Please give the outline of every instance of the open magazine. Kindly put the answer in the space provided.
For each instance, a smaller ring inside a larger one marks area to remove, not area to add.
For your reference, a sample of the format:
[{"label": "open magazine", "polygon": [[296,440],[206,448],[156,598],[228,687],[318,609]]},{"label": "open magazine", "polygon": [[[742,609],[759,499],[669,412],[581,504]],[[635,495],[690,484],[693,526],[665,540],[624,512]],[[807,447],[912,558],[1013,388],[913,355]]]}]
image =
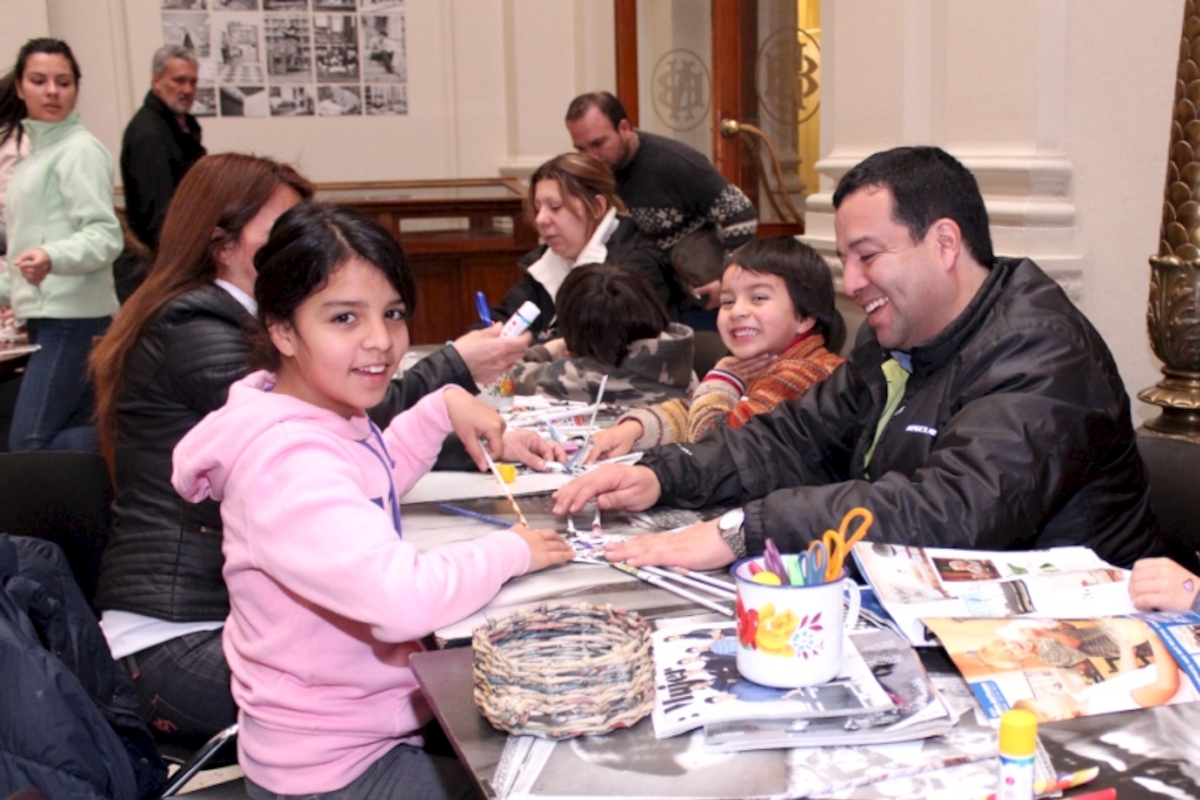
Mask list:
[{"label": "open magazine", "polygon": [[938,636],[989,718],[996,719],[1009,708],[1024,708],[1037,714],[1043,722],[1200,700],[1200,614],[1161,612],[1147,614],[1083,619],[1025,617],[1013,619],[926,618],[925,623]]},{"label": "open magazine", "polygon": [[860,570],[876,592],[878,599],[906,636],[916,645],[934,644],[921,620],[927,617],[1009,617],[1027,615],[1088,618],[1128,614],[1136,612],[1128,595],[1128,572],[1106,563],[1087,547],[1067,547],[1028,551],[976,551],[860,542],[852,551]]},{"label": "open magazine", "polygon": [[652,715],[656,737],[667,738],[710,723],[733,720],[790,719],[859,715],[893,709],[894,704],[859,653],[855,643],[858,632],[851,633],[843,652],[841,672],[830,683],[794,689],[779,689],[759,685],[743,678],[736,668],[737,633],[736,622],[724,623],[702,623],[664,628],[653,633],[656,680],[656,698]]},{"label": "open magazine", "polygon": [[894,707],[886,710],[840,717],[765,720],[761,719],[712,723],[705,726],[705,744],[710,750],[722,752],[761,749],[893,743],[949,734],[956,720],[931,681],[914,650],[905,638],[889,630],[861,630],[854,633],[854,642],[861,656],[893,701]]}]

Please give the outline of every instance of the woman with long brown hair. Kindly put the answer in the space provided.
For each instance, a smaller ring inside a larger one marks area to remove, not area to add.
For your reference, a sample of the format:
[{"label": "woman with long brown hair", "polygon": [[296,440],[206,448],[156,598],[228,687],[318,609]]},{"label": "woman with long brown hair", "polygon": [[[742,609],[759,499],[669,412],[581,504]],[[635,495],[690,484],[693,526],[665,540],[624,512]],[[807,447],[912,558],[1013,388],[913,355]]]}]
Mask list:
[{"label": "woman with long brown hair", "polygon": [[[187,172],[167,212],[155,264],[92,355],[101,446],[113,469],[116,491],[114,530],[104,556],[96,601],[111,651],[132,676],[150,723],[156,730],[190,740],[206,738],[237,719],[221,644],[221,628],[230,608],[222,576],[221,519],[217,502],[185,503],[170,485],[173,448],[204,416],[225,404],[229,386],[249,373],[247,361],[252,346],[247,327],[254,324],[255,257],[279,214],[312,196],[312,185],[289,166],[264,158],[228,153],[202,158]],[[472,332],[428,357],[390,385],[384,403],[372,410],[371,417],[383,424],[431,389],[453,382],[475,392],[475,380],[491,380],[524,352],[524,341],[501,340],[496,330]]]},{"label": "woman with long brown hair", "polygon": [[541,312],[530,328],[537,334],[553,326],[556,292],[574,266],[608,262],[637,273],[647,280],[657,296],[675,318],[683,301],[683,295],[666,255],[654,241],[640,232],[616,192],[615,179],[607,166],[594,158],[578,153],[565,153],[546,161],[531,176],[526,206],[528,214],[544,243],[521,259],[520,264],[527,276],[508,291],[493,315],[496,319],[507,319],[526,301],[535,301]]}]

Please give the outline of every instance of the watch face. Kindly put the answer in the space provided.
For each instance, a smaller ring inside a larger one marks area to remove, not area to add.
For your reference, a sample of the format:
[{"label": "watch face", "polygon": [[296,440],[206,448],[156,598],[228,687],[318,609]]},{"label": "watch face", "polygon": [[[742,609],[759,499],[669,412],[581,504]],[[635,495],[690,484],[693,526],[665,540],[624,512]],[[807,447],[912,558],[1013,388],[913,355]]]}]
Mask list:
[{"label": "watch face", "polygon": [[720,519],[718,523],[718,528],[723,531],[731,530],[740,527],[744,520],[744,511],[739,508],[726,512]]}]

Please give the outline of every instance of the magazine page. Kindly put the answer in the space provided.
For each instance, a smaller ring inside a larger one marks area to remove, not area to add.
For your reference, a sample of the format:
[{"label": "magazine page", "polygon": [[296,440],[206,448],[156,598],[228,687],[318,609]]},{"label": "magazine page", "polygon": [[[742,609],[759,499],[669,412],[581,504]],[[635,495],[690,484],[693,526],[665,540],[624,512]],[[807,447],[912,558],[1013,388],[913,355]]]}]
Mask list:
[{"label": "magazine page", "polygon": [[715,751],[872,744],[905,741],[947,734],[951,730],[954,720],[907,639],[889,630],[861,630],[854,633],[854,642],[864,661],[896,705],[891,710],[833,718],[732,721],[708,724],[705,728],[705,746]]},{"label": "magazine page", "polygon": [[1135,612],[1128,595],[1128,572],[1108,564],[1087,547],[1067,547],[1028,551],[974,551],[861,542],[854,547],[853,554],[861,572],[876,591],[879,601],[914,644],[922,645],[934,643],[920,620],[924,617],[1008,617],[1028,614],[1059,617],[1113,616]]},{"label": "magazine page", "polygon": [[[497,792],[497,800],[567,800],[617,798],[639,798],[645,800],[723,800],[727,798],[772,799],[788,797],[788,767],[786,753],[779,751],[727,754],[705,752],[702,731],[666,739],[657,739],[649,722],[645,720],[631,728],[617,730],[602,736],[585,736],[561,741],[539,740],[528,748],[531,757],[519,779],[508,783],[508,794]],[[506,750],[517,740],[532,737],[510,737]]]},{"label": "magazine page", "polygon": [[1044,722],[1200,700],[1200,669],[1196,666],[1200,645],[1200,615],[1189,613],[1160,613],[1088,619],[1038,618],[998,619],[925,619],[971,687],[988,719],[995,720],[1009,708],[1028,708]]},{"label": "magazine page", "polygon": [[656,677],[656,700],[652,715],[656,735],[660,738],[671,737],[712,722],[781,718],[813,718],[859,714],[892,709],[894,704],[853,645],[857,633],[852,633],[844,650],[840,674],[827,684],[793,689],[777,689],[753,683],[741,677],[736,668],[737,634],[736,622],[716,624],[705,623],[665,628],[653,633]]}]

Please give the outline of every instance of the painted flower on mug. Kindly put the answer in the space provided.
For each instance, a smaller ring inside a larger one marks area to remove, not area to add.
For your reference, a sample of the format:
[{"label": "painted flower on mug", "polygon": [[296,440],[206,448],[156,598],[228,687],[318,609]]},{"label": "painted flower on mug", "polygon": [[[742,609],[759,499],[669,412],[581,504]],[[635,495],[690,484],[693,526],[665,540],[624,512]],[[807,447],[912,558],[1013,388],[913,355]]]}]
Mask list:
[{"label": "painted flower on mug", "polygon": [[738,635],[740,644],[751,649],[755,648],[755,642],[758,626],[758,611],[754,609],[746,609],[739,595],[736,604],[736,608],[738,623]]},{"label": "painted flower on mug", "polygon": [[818,634],[824,630],[824,626],[820,624],[821,614],[817,613],[811,617],[805,616],[801,618],[791,638],[790,643],[796,655],[805,659],[816,655],[825,648],[825,637]]},{"label": "painted flower on mug", "polygon": [[795,653],[789,642],[793,632],[796,628],[799,621],[795,613],[790,610],[785,610],[780,613],[776,612],[773,604],[768,604],[759,611],[759,623],[756,641],[759,650],[765,653],[787,657],[794,657]]}]

